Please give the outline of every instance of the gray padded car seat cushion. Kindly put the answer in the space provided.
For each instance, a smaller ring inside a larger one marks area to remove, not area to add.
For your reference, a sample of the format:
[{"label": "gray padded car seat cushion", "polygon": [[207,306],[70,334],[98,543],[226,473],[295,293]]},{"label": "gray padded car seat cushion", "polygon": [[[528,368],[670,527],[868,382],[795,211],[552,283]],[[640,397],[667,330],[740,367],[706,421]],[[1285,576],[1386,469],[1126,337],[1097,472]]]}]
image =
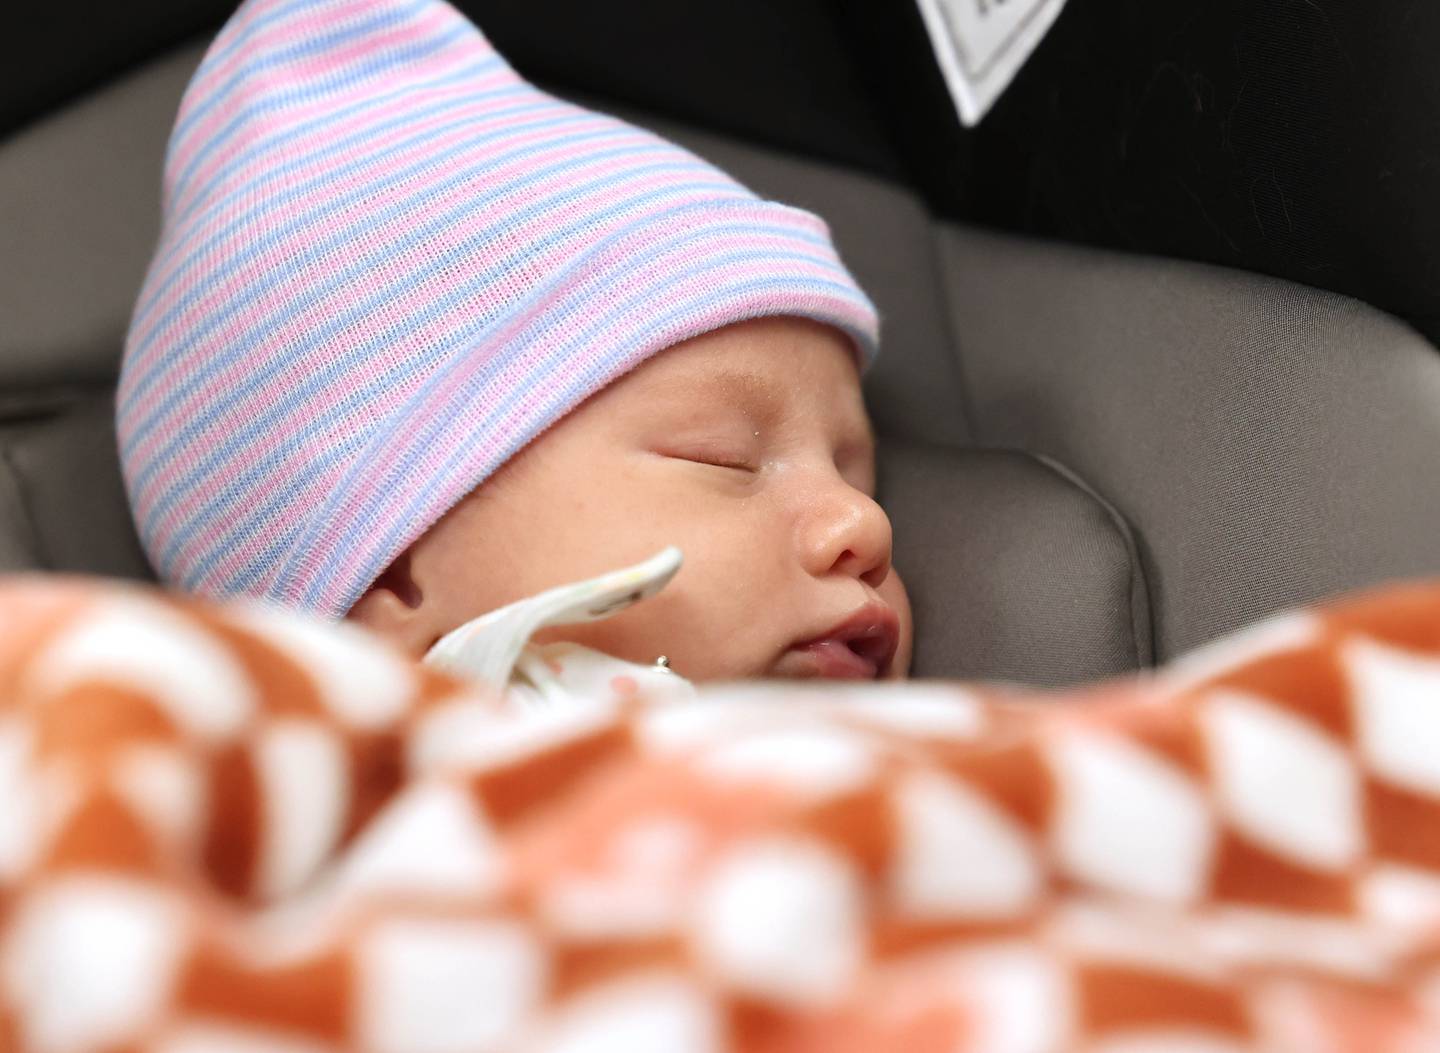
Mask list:
[{"label": "gray padded car seat cushion", "polygon": [[1118,508],[1136,532],[1151,592],[1157,657],[1176,655],[1278,610],[1380,582],[1440,572],[1440,353],[1411,327],[1356,300],[1272,278],[1211,266],[1056,245],[951,226],[941,233],[940,249],[975,441],[1042,452],[1077,473]]},{"label": "gray padded car seat cushion", "polygon": [[954,449],[890,439],[880,449],[880,499],[890,512],[894,529],[894,562],[910,590],[917,628],[914,667],[929,676],[995,679],[1051,686],[1096,680],[1150,665],[1153,655],[1147,585],[1131,531],[1122,518],[1074,475],[1048,459],[1019,451]]},{"label": "gray padded car seat cushion", "polygon": [[109,391],[76,400],[64,412],[38,419],[12,423],[0,429],[0,566],[10,569],[28,568],[149,579],[153,575],[132,525],[120,473],[113,432],[113,411]]}]

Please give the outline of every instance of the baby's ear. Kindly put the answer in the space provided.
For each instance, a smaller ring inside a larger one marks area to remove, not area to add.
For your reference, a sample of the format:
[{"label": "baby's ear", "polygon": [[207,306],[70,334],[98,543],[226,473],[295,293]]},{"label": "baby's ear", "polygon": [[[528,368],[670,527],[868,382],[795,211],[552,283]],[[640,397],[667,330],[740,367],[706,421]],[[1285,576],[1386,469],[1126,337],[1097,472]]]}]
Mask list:
[{"label": "baby's ear", "polygon": [[421,657],[434,642],[435,636],[423,593],[414,580],[411,570],[411,556],[408,550],[400,556],[369,588],[351,608],[345,618],[387,638],[413,656]]}]

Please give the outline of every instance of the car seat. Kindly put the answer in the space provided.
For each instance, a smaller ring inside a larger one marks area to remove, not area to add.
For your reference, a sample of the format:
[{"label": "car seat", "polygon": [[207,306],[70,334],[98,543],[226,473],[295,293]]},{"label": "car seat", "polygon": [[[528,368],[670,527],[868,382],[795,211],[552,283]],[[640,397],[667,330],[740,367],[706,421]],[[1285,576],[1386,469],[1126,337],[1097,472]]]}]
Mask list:
[{"label": "car seat", "polygon": [[[693,3],[472,0],[462,6],[525,75],[561,94],[651,127],[705,155],[760,192],[824,214],[847,261],[882,310],[885,349],[865,384],[882,445],[881,497],[895,522],[895,561],[909,584],[917,615],[916,674],[1064,685],[1146,667],[1276,610],[1374,583],[1440,571],[1440,360],[1434,346],[1439,200],[1423,176],[1440,130],[1435,92],[1416,94],[1440,15],[1410,8],[1406,33],[1330,1],[1071,3],[1010,89],[978,129],[960,128],[915,10],[892,0],[697,0]],[[159,174],[166,136],[187,79],[230,4],[141,0],[121,6],[62,0],[9,34],[0,112],[0,567],[150,577],[128,516],[112,435],[112,390],[130,308],[158,232]]]}]

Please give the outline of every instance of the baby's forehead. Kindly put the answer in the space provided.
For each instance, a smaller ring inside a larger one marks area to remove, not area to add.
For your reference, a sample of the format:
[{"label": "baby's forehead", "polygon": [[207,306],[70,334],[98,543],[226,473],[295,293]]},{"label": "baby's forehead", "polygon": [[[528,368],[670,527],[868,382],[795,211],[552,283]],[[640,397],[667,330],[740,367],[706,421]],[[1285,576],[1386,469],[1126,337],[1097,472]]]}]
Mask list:
[{"label": "baby's forehead", "polygon": [[848,404],[863,413],[859,359],[853,340],[838,330],[802,319],[780,317],[747,320],[681,342],[661,352],[636,372],[659,390],[681,397],[700,392],[734,401],[776,403],[809,398]]}]

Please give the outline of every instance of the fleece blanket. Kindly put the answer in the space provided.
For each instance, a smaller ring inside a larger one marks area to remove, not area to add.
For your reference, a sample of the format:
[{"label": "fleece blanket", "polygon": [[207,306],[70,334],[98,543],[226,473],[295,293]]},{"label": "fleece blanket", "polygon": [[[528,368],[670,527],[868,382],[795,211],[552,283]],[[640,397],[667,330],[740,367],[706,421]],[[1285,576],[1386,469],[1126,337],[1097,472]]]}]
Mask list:
[{"label": "fleece blanket", "polygon": [[478,1053],[488,1051],[999,1053],[1282,1050],[1369,1053],[1440,1050],[1440,583],[1400,585],[1272,619],[1150,676],[1050,696],[964,683],[705,686],[695,701],[660,703],[623,681],[565,710],[516,711],[505,698],[411,664],[360,632],[249,605],[216,607],[117,584],[26,578],[0,584],[0,1049],[34,1051]]}]

